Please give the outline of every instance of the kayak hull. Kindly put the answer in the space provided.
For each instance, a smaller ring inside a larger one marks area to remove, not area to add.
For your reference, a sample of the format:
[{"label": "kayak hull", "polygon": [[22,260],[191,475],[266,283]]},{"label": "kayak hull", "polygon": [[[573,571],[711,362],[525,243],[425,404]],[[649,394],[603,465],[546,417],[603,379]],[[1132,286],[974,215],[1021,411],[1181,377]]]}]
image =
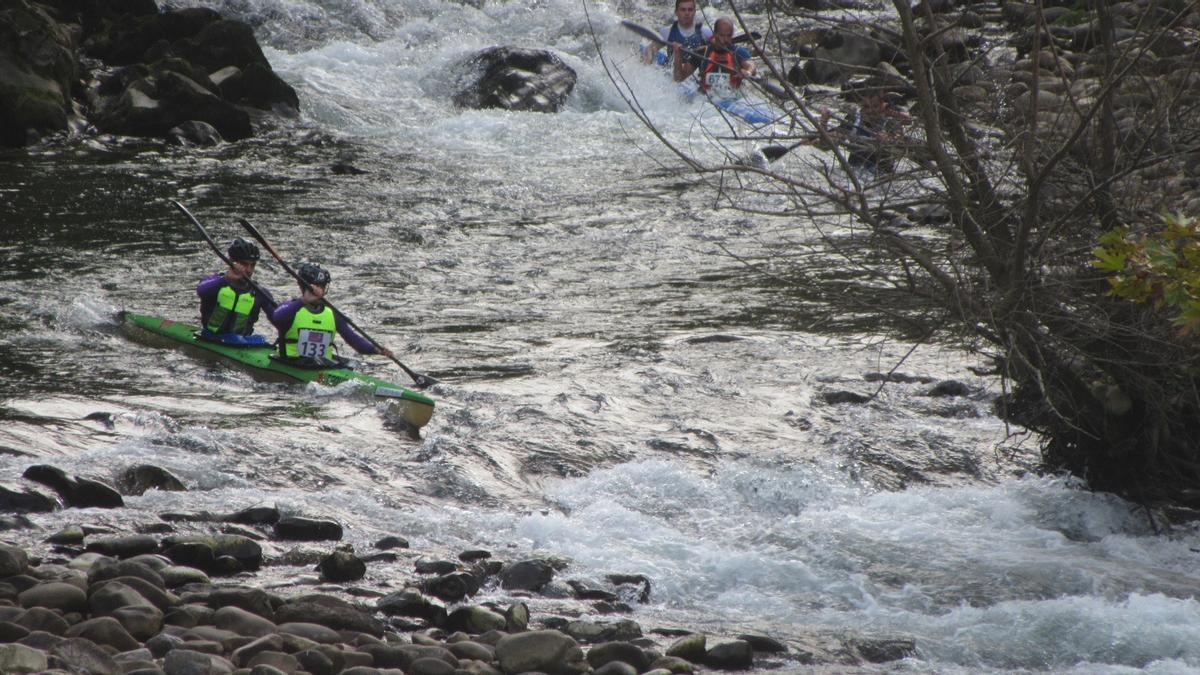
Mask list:
[{"label": "kayak hull", "polygon": [[[752,125],[760,125],[771,124],[779,119],[780,113],[766,102],[751,102],[741,95],[731,98],[722,98],[715,96],[707,96],[706,98],[716,107]],[[706,97],[700,92],[698,83],[693,77],[678,84],[680,94],[690,101],[698,97]]]},{"label": "kayak hull", "polygon": [[197,327],[163,318],[123,311],[121,325],[135,334],[148,334],[164,338],[170,343],[212,354],[246,369],[259,378],[274,381],[315,382],[329,387],[352,381],[393,403],[404,421],[410,428],[419,429],[429,423],[436,403],[429,397],[396,384],[350,368],[336,368],[314,369],[298,367],[270,357],[277,352],[273,346],[233,346],[195,338]]}]

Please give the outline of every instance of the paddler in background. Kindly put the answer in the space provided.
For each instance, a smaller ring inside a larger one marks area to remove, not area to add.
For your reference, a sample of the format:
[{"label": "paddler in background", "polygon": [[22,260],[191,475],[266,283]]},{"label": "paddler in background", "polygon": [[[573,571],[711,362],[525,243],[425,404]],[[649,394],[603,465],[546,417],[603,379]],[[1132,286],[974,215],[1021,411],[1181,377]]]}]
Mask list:
[{"label": "paddler in background", "polygon": [[698,72],[700,90],[720,98],[732,98],[737,96],[743,75],[755,75],[756,67],[747,48],[733,45],[734,25],[732,20],[722,16],[714,22],[712,37],[702,54],[703,58],[683,53],[679,44],[674,45],[674,55],[673,76],[675,81],[679,82]]},{"label": "paddler in background", "polygon": [[328,271],[314,263],[301,263],[296,269],[301,295],[278,306],[269,318],[279,331],[279,354],[285,359],[304,366],[323,367],[342,364],[335,358],[333,341],[335,333],[341,336],[358,354],[369,355],[377,354],[392,358],[394,354],[388,349],[371,341],[354,330],[342,314],[323,301],[331,276]]},{"label": "paddler in background", "polygon": [[253,335],[253,328],[262,310],[272,312],[276,306],[276,302],[267,290],[250,281],[260,256],[258,247],[238,237],[233,240],[228,250],[229,268],[223,273],[216,273],[200,281],[196,291],[200,299],[201,328],[199,338],[236,346],[258,346],[270,344],[262,335]]},{"label": "paddler in background", "polygon": [[712,30],[696,21],[696,4],[694,0],[675,0],[675,22],[660,29],[661,43],[667,45],[667,50],[660,49],[658,44],[651,43],[642,45],[641,54],[644,63],[649,64],[666,65],[671,59],[674,52],[674,45],[680,45],[686,49],[699,52],[712,37]]}]

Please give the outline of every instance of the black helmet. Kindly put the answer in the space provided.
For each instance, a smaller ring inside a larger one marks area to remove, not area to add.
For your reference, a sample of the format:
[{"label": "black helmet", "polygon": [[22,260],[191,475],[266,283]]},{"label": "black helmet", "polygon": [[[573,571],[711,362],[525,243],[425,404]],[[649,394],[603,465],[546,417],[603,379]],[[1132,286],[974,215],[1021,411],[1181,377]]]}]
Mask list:
[{"label": "black helmet", "polygon": [[301,280],[307,284],[312,285],[327,286],[331,279],[329,272],[316,264],[310,263],[300,263],[297,268],[297,274]]},{"label": "black helmet", "polygon": [[259,261],[260,257],[259,249],[252,243],[248,242],[241,238],[235,238],[228,249],[229,258],[234,261],[240,261],[255,262]]}]

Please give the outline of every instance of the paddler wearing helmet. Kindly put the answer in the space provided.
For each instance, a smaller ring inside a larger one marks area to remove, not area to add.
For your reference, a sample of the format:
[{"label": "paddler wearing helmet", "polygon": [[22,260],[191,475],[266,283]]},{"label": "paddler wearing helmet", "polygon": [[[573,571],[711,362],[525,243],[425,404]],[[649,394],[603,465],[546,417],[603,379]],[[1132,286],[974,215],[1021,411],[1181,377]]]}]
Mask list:
[{"label": "paddler wearing helmet", "polygon": [[305,262],[296,267],[301,296],[281,304],[271,315],[270,319],[279,331],[278,349],[280,357],[298,364],[324,367],[335,364],[334,334],[338,334],[359,354],[369,355],[378,354],[392,358],[392,352],[381,346],[377,346],[354,330],[342,314],[323,301],[332,277],[329,272],[317,264]]},{"label": "paddler wearing helmet", "polygon": [[253,334],[254,325],[261,311],[272,312],[276,306],[276,302],[267,290],[260,285],[252,283],[251,279],[260,256],[258,248],[249,242],[237,237],[228,248],[229,267],[226,271],[215,273],[199,281],[196,292],[200,299],[201,328],[197,336],[202,339],[216,341],[236,346],[250,346],[270,344],[263,336]]}]

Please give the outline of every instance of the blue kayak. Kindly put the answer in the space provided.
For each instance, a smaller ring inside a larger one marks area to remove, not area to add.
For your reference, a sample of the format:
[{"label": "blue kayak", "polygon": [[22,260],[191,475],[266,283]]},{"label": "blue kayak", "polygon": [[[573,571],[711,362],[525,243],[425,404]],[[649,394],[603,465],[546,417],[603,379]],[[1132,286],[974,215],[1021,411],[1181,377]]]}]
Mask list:
[{"label": "blue kayak", "polygon": [[697,97],[704,96],[716,107],[750,124],[756,125],[769,124],[778,120],[781,116],[780,112],[765,102],[751,102],[743,95],[725,98],[704,94],[699,91],[698,81],[693,77],[677,84],[681,94],[690,102]]}]

